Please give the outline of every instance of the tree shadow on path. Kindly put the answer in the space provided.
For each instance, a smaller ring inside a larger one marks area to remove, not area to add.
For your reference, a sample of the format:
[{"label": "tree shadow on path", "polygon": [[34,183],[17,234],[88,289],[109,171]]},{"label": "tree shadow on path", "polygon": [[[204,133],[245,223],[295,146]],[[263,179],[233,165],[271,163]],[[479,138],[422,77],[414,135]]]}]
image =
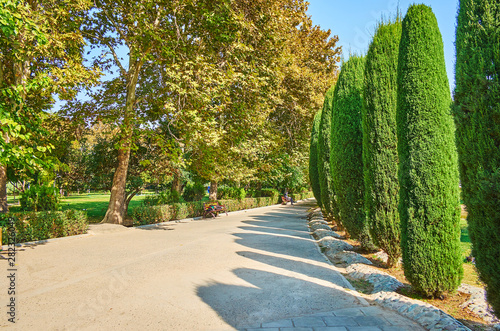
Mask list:
[{"label": "tree shadow on path", "polygon": [[242,260],[242,266],[231,271],[249,285],[237,285],[214,281],[197,289],[198,296],[224,319],[227,323],[236,328],[251,326],[257,326],[261,323],[297,316],[333,310],[339,308],[362,306],[355,293],[348,289],[344,279],[325,259],[318,251],[315,243],[310,236],[304,218],[307,206],[297,205],[289,209],[281,208],[278,212],[274,211],[262,215],[250,216],[250,220],[244,221],[246,225],[239,227],[242,231],[234,234],[236,243],[245,249],[234,252],[249,261]]}]

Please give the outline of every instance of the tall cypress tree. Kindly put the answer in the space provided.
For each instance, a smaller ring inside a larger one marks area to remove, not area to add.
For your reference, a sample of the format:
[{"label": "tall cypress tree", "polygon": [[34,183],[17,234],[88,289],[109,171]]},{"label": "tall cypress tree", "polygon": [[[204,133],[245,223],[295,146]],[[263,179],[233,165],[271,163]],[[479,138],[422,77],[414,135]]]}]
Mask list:
[{"label": "tall cypress tree", "polygon": [[315,116],[313,122],[313,126],[311,132],[310,146],[309,163],[309,177],[313,192],[315,198],[319,207],[322,208],[321,191],[319,179],[318,164],[318,133],[321,117],[321,109]]},{"label": "tall cypress tree", "polygon": [[435,17],[431,9],[424,5],[411,5],[403,21],[398,64],[398,90],[397,121],[400,193],[399,211],[401,220],[403,260],[405,276],[416,290],[427,296],[440,296],[447,291],[453,291],[459,286],[463,273],[460,248],[460,217],[458,163],[453,120],[450,111],[451,101],[448,81],[446,73],[442,40]]},{"label": "tall cypress tree", "polygon": [[364,188],[363,173],[361,116],[363,105],[364,63],[364,57],[352,56],[343,65],[335,89],[332,117],[331,158],[331,165],[334,189],[342,223],[350,236],[359,240],[363,248],[372,248],[364,210]]},{"label": "tall cypress tree", "polygon": [[370,233],[374,243],[388,254],[388,267],[397,264],[401,255],[400,240],[400,226],[398,209],[399,193],[396,119],[397,97],[397,70],[399,47],[401,36],[401,21],[398,17],[394,23],[380,23],[366,55],[364,94],[365,105],[362,115],[363,141],[363,157],[365,192],[365,207]]},{"label": "tall cypress tree", "polygon": [[336,218],[337,225],[339,223],[338,216],[335,212],[335,194],[334,194],[330,168],[331,120],[333,95],[334,87],[331,87],[326,93],[320,121],[318,137],[318,169],[322,203],[324,216],[331,221]]},{"label": "tall cypress tree", "polygon": [[488,300],[498,316],[500,316],[500,115],[500,34],[498,30],[500,23],[500,3],[496,0],[483,0],[477,1],[461,0],[460,4],[456,34],[456,51],[457,57],[455,74],[456,79],[454,112],[457,130],[457,139],[463,199],[468,211],[467,219],[472,243],[472,251],[481,280],[485,282]]}]

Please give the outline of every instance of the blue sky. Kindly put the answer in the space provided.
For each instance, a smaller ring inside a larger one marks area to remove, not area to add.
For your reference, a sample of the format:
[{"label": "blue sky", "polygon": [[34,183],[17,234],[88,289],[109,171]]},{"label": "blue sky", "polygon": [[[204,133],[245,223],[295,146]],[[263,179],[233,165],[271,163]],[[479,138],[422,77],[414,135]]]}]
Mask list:
[{"label": "blue sky", "polygon": [[376,24],[382,18],[395,18],[398,8],[404,17],[409,6],[414,3],[422,3],[431,7],[436,16],[439,28],[443,38],[444,50],[447,72],[451,89],[454,85],[455,49],[454,45],[455,37],[456,17],[458,8],[458,0],[429,0],[420,2],[409,0],[354,0],[350,1],[340,0],[308,0],[309,4],[308,13],[312,18],[314,24],[325,30],[330,29],[333,35],[339,35],[338,45],[342,46],[344,60],[348,59],[350,53],[365,54],[374,33]]}]

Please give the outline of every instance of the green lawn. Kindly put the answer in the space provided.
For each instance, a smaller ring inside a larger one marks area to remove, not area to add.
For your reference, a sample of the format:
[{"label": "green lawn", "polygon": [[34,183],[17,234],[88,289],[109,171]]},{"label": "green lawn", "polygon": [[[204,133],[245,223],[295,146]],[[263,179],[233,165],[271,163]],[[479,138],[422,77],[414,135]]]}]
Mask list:
[{"label": "green lawn", "polygon": [[[96,223],[101,221],[105,214],[109,203],[110,194],[96,193],[87,193],[83,194],[73,194],[60,200],[61,209],[64,210],[71,209],[87,211],[88,218],[90,223]],[[129,213],[135,208],[139,206],[146,196],[152,193],[142,193],[144,194],[134,196],[129,205]],[[19,211],[19,204],[9,207],[9,211],[15,212]],[[8,203],[10,204],[14,203],[13,196],[8,196]],[[18,198],[16,195],[16,201],[18,204]]]},{"label": "green lawn", "polygon": [[466,220],[467,216],[467,212],[462,209],[460,227],[461,225],[461,235],[460,242],[462,253],[462,257],[464,261],[463,265],[464,271],[464,276],[462,282],[474,286],[485,287],[480,281],[475,267],[472,262],[465,262],[465,258],[471,254],[471,243],[468,231],[468,225]]},{"label": "green lawn", "polygon": [[[65,198],[61,199],[60,203],[61,203],[62,210],[71,209],[82,210],[86,211],[90,222],[93,223],[101,221],[105,214],[109,203],[109,194],[92,193],[88,194],[81,194],[79,195],[75,194]],[[147,194],[138,195],[134,196],[129,205],[129,213],[135,208],[139,206],[146,196]]]}]

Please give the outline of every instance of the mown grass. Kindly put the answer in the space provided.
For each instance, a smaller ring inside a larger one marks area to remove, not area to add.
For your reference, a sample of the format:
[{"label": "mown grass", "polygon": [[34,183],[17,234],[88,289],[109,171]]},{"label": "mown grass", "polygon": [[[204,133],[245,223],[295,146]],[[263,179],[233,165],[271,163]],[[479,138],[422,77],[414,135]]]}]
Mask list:
[{"label": "mown grass", "polygon": [[475,286],[484,287],[484,285],[480,280],[476,268],[472,262],[467,262],[465,259],[471,255],[471,251],[472,245],[470,239],[468,230],[467,217],[467,213],[464,208],[462,208],[460,225],[461,227],[461,233],[460,244],[462,252],[464,275],[462,281],[464,283]]},{"label": "mown grass", "polygon": [[[73,194],[68,197],[65,197],[60,200],[61,210],[66,210],[70,209],[86,211],[90,223],[96,223],[101,221],[105,215],[109,202],[110,194],[98,193],[86,193],[82,194]],[[148,194],[153,194],[149,192],[134,196],[129,205],[129,214],[135,208],[141,205],[142,202]],[[9,206],[9,210],[12,212],[17,212],[21,210],[19,204]],[[8,196],[8,203],[10,204],[14,203],[13,196]],[[16,195],[16,202],[18,203],[18,198]]]}]

